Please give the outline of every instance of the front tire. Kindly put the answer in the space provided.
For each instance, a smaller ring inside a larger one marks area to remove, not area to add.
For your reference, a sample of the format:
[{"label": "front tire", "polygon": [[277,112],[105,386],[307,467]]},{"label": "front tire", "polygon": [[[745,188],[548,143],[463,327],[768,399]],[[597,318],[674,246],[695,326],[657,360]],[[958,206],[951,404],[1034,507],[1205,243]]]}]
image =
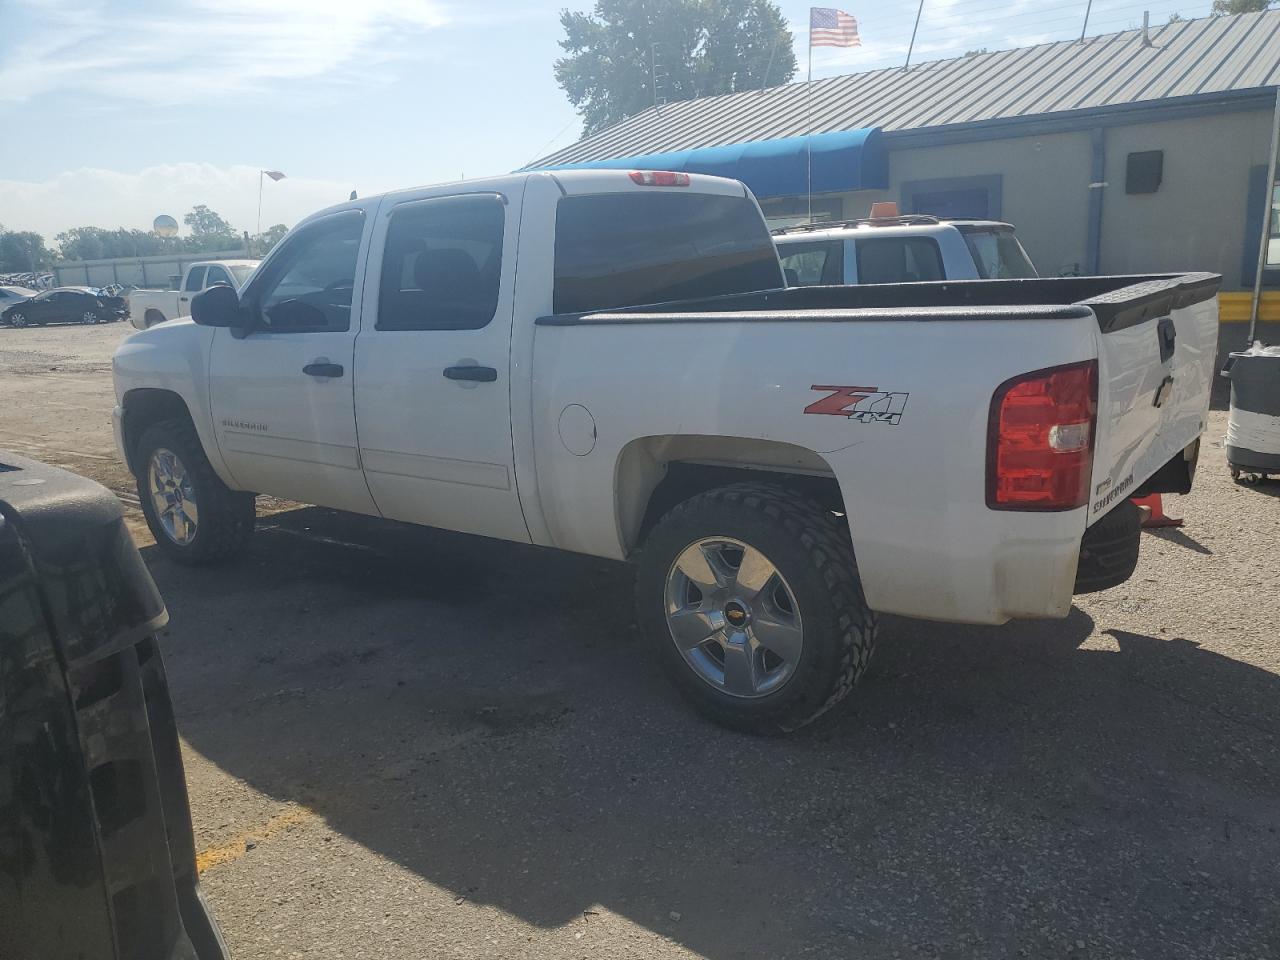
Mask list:
[{"label": "front tire", "polygon": [[25,315],[21,313],[16,313],[11,315],[8,322],[11,327],[20,329],[25,328],[29,325],[29,321]]},{"label": "front tire", "polygon": [[780,485],[748,482],[709,491],[677,505],[653,528],[640,555],[637,583],[638,605],[642,628],[671,681],[699,712],[720,724],[750,733],[774,735],[793,731],[809,723],[844,699],[867,668],[878,630],[877,617],[864,598],[848,533],[842,521],[816,502]]},{"label": "front tire", "polygon": [[255,495],[232,490],[226,487],[210,466],[193,427],[183,420],[168,420],[149,426],[140,437],[134,456],[138,494],[150,531],[163,552],[178,563],[195,565],[226,561],[246,549],[255,523]]}]

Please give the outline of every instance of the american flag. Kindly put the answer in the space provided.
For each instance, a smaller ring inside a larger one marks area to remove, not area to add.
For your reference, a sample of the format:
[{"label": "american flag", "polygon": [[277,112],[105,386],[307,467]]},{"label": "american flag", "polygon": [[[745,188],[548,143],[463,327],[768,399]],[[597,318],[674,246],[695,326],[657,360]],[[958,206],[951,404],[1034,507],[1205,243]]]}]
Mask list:
[{"label": "american flag", "polygon": [[824,46],[837,47],[852,47],[861,45],[856,18],[835,8],[811,8],[810,37],[810,47]]}]

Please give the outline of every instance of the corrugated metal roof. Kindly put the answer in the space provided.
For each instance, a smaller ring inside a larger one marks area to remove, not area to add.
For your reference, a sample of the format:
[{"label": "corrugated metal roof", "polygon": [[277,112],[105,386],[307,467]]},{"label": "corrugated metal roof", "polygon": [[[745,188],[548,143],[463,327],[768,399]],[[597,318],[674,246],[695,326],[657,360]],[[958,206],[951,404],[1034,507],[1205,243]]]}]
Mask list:
[{"label": "corrugated metal roof", "polygon": [[803,82],[769,89],[670,103],[658,110],[647,110],[531,164],[540,166],[777,138],[874,126],[888,132],[1083,110],[1280,85],[1280,10],[1266,12],[1183,21],[1152,29],[1148,46],[1138,30],[940,61],[834,77],[813,82],[811,93]]}]

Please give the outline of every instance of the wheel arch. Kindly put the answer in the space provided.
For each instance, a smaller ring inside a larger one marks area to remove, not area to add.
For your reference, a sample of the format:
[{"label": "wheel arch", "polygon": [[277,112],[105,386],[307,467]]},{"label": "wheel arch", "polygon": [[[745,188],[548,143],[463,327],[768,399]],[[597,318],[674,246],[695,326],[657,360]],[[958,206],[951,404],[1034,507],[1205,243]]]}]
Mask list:
[{"label": "wheel arch", "polygon": [[122,415],[121,429],[127,464],[132,474],[137,475],[139,466],[136,459],[137,442],[148,427],[157,422],[173,419],[183,420],[195,428],[194,421],[185,400],[177,392],[159,388],[136,388],[125,393],[121,401]]},{"label": "wheel arch", "polygon": [[149,328],[157,324],[164,322],[168,319],[163,312],[156,308],[152,307],[145,310],[143,317],[144,328]]},{"label": "wheel arch", "polygon": [[819,502],[834,512],[845,513],[843,498],[832,467],[820,453],[801,446],[778,441],[710,435],[660,435],[634,439],[619,452],[615,473],[615,511],[620,540],[625,554],[633,553],[656,522],[675,505],[708,490],[744,481],[768,481],[786,486]]}]

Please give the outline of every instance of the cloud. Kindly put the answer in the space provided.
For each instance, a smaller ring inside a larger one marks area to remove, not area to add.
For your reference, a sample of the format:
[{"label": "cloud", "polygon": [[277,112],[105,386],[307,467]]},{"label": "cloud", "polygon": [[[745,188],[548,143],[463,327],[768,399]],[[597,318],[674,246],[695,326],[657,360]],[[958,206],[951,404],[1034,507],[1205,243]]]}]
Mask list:
[{"label": "cloud", "polygon": [[381,64],[407,54],[421,35],[450,21],[438,0],[201,0],[173,0],[162,5],[124,4],[117,0],[10,0],[5,17],[11,32],[9,47],[0,60],[0,101],[25,101],[46,93],[65,90],[89,92],[95,97],[168,106],[215,95],[259,93],[264,86],[308,79],[308,93],[319,95],[316,79],[341,84],[371,76]]},{"label": "cloud", "polygon": [[[207,204],[239,229],[252,231],[256,228],[259,171],[249,166],[218,167],[207,163],[178,163],[152,166],[132,174],[90,167],[69,171],[44,181],[0,180],[0,209],[5,228],[37,231],[51,241],[57,233],[76,226],[122,227],[149,229],[155,216],[168,213],[179,220],[196,204]],[[267,180],[263,189],[262,227],[281,222],[291,226],[306,215],[346,199],[358,185],[324,180],[287,178],[277,183]],[[379,191],[360,187],[361,195]]]}]

